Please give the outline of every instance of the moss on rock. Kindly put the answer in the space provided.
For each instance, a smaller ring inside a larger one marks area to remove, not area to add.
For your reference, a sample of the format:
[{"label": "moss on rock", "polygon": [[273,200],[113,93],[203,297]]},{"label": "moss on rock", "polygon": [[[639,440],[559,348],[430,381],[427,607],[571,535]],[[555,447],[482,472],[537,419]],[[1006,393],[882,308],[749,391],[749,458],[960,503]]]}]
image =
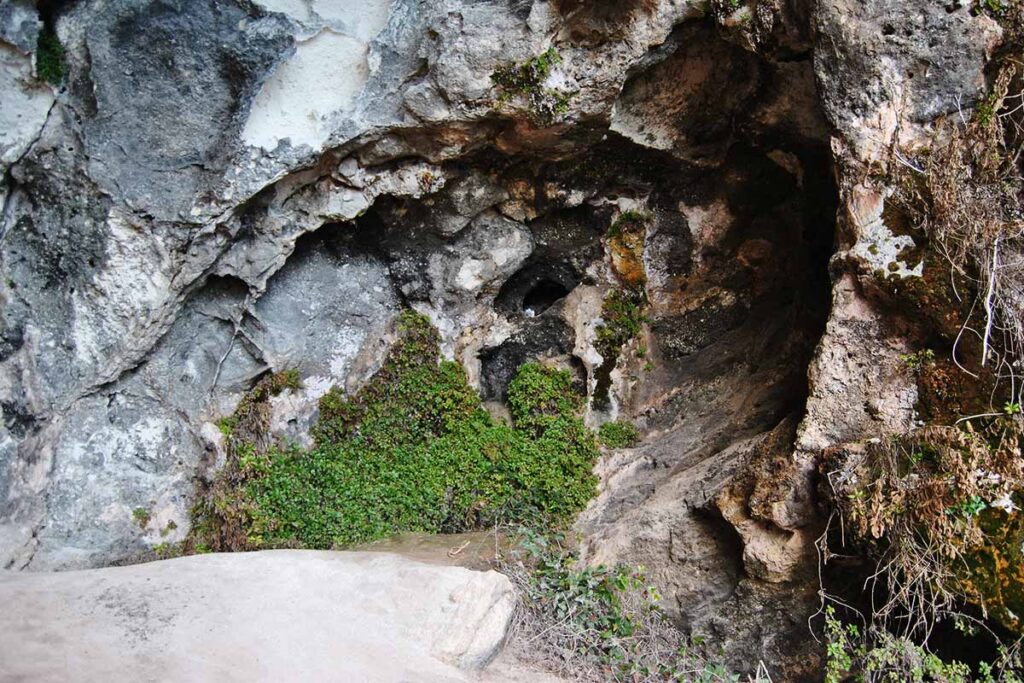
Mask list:
[{"label": "moss on rock", "polygon": [[965,589],[987,613],[991,617],[1016,634],[1024,634],[1024,539],[1024,516],[1019,509],[1024,505],[1024,496],[1019,492],[1013,496],[1012,503],[1018,510],[989,507],[979,513],[978,524],[984,534],[984,541],[966,557],[967,570],[961,580]]},{"label": "moss on rock", "polygon": [[647,227],[651,219],[651,215],[635,211],[624,211],[612,225],[608,234],[608,244],[614,270],[620,281],[628,288],[638,288],[646,285],[647,279],[644,264],[643,256]]},{"label": "moss on rock", "polygon": [[550,48],[541,54],[519,63],[510,62],[502,65],[495,69],[491,76],[492,83],[499,88],[498,103],[504,103],[516,96],[525,98],[530,108],[530,118],[536,124],[546,126],[552,124],[558,116],[568,111],[570,94],[544,85],[553,67],[561,61],[561,56],[554,48]]},{"label": "moss on rock", "polygon": [[38,36],[36,54],[36,73],[39,78],[53,86],[59,87],[63,81],[66,69],[65,52],[52,25],[48,23],[43,26]]}]

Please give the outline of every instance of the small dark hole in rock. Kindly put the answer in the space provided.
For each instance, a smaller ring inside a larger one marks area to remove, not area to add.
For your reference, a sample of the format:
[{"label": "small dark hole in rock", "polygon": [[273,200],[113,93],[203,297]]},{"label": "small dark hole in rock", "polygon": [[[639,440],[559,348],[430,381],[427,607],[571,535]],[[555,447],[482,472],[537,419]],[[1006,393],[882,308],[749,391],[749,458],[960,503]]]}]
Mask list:
[{"label": "small dark hole in rock", "polygon": [[538,316],[568,294],[568,290],[562,285],[552,280],[545,279],[537,283],[526,295],[523,300],[523,312],[528,317]]}]

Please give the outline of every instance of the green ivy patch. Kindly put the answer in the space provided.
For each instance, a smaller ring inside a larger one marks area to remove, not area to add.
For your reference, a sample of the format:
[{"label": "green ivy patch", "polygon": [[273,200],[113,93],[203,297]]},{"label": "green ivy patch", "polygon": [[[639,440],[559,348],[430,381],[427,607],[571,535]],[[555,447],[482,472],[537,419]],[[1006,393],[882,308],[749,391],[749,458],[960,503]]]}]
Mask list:
[{"label": "green ivy patch", "polygon": [[636,426],[630,422],[620,420],[602,424],[599,429],[599,440],[605,446],[612,449],[632,447],[638,443],[640,439],[640,433]]},{"label": "green ivy patch", "polygon": [[581,421],[582,398],[573,391],[570,373],[535,364],[523,365],[508,389],[513,424],[491,418],[468,383],[464,369],[455,362],[440,360],[438,333],[424,316],[406,311],[399,321],[399,338],[379,371],[362,390],[349,397],[334,389],[320,400],[321,416],[314,430],[315,447],[307,451],[295,447],[237,448],[240,473],[219,502],[207,506],[206,527],[217,524],[219,508],[244,511],[244,534],[236,534],[222,551],[284,546],[331,548],[366,542],[401,532],[455,532],[498,523],[522,522],[550,526],[573,517],[594,494],[596,481],[591,471],[597,452],[594,436]]}]

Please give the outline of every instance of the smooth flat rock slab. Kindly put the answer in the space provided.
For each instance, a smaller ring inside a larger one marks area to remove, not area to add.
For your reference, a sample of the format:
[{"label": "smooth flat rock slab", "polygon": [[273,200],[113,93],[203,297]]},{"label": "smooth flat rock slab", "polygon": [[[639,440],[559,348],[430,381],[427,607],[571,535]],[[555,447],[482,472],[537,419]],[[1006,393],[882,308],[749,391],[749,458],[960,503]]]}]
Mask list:
[{"label": "smooth flat rock slab", "polygon": [[514,593],[508,580],[502,574],[426,564],[387,553],[282,550],[247,553],[201,555],[131,566],[53,573],[0,572],[0,681],[101,681],[105,682],[176,681],[472,681],[503,644],[514,606]]}]

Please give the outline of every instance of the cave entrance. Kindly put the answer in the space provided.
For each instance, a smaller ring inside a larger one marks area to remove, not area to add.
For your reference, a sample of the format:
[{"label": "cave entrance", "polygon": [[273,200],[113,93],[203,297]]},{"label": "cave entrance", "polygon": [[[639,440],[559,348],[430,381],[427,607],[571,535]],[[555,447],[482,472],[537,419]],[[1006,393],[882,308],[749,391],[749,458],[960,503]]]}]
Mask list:
[{"label": "cave entrance", "polygon": [[523,312],[526,317],[535,317],[541,314],[568,294],[567,288],[558,282],[548,279],[543,279],[533,286],[524,297],[522,305]]}]

